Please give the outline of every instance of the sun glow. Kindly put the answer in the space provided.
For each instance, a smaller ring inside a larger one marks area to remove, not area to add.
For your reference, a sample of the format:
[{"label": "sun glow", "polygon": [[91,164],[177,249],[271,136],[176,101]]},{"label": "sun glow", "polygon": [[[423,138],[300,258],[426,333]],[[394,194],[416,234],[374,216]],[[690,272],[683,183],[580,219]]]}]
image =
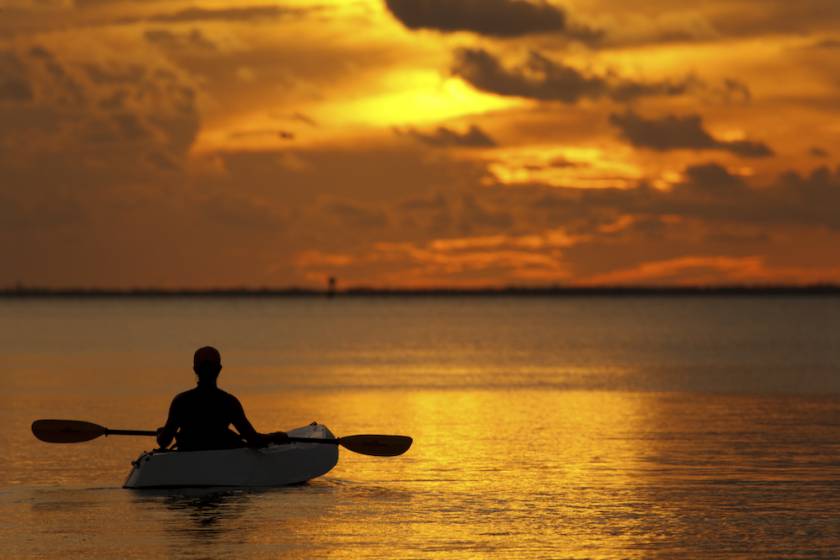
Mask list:
[{"label": "sun glow", "polygon": [[[389,74],[383,79],[383,83],[370,94],[353,95],[324,104],[315,104],[293,108],[284,107],[273,112],[262,107],[258,112],[241,114],[203,130],[192,151],[200,152],[222,149],[257,150],[309,146],[344,138],[351,140],[373,129],[407,126],[424,126],[523,105],[525,101],[505,98],[479,92],[458,78],[441,78],[437,72],[424,70]],[[276,118],[280,114],[306,114],[317,126]]]},{"label": "sun glow", "polygon": [[323,121],[343,125],[401,126],[419,124],[425,124],[490,112],[523,104],[519,101],[479,92],[458,78],[450,77],[442,78],[438,72],[429,70],[415,71],[399,71],[386,76],[378,93],[350,99],[320,108],[317,113]]}]

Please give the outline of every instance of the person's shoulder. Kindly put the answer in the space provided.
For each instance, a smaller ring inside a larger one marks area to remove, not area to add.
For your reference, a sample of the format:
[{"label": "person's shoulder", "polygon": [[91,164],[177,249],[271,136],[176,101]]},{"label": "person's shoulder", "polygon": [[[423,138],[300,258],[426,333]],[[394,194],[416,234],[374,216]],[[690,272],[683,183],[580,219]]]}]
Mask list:
[{"label": "person's shoulder", "polygon": [[237,397],[230,393],[219,388],[217,388],[218,391],[221,396],[227,400],[234,402],[239,402]]},{"label": "person's shoulder", "polygon": [[187,390],[177,394],[173,399],[173,402],[178,402],[182,401],[187,400],[193,397],[197,391],[197,388],[193,388],[188,390]]},{"label": "person's shoulder", "polygon": [[217,389],[220,395],[226,406],[242,409],[242,405],[237,397],[230,393],[221,389]]}]

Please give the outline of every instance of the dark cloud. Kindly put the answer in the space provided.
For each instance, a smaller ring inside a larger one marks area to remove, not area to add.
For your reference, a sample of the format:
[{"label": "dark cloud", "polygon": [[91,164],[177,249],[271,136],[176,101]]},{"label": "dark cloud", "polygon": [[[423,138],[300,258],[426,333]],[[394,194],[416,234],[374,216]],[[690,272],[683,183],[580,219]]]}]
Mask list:
[{"label": "dark cloud", "polygon": [[837,41],[836,29],[840,23],[840,10],[835,0],[808,0],[806,4],[779,0],[709,0],[687,9],[685,4],[668,0],[650,0],[646,2],[596,2],[589,6],[577,6],[577,12],[586,12],[584,17],[598,22],[605,32],[602,44],[609,47],[633,45],[664,45],[673,43],[726,41],[730,39],[762,38],[787,34],[799,40],[817,36],[806,48],[834,48]]},{"label": "dark cloud", "polygon": [[106,85],[113,84],[136,83],[144,79],[148,69],[142,65],[137,63],[121,64],[111,64],[87,63],[84,66],[88,79],[97,84]]},{"label": "dark cloud", "polygon": [[531,51],[524,64],[511,68],[505,67],[494,55],[483,49],[459,49],[452,70],[453,74],[458,75],[479,89],[501,95],[522,97],[540,100],[574,103],[582,99],[594,99],[606,97],[621,101],[627,101],[641,96],[662,95],[680,95],[686,91],[688,85],[679,83],[645,83],[608,76],[589,75],[575,68],[554,61],[535,51]]},{"label": "dark cloud", "polygon": [[787,172],[765,193],[759,192],[759,198],[764,198],[763,204],[768,220],[812,226],[822,226],[840,231],[840,214],[836,210],[840,205],[840,166],[833,170],[827,167],[819,167],[806,176],[795,172]]},{"label": "dark cloud", "polygon": [[588,77],[573,68],[552,62],[536,52],[532,52],[524,65],[510,70],[504,67],[498,59],[484,49],[461,49],[456,54],[456,60],[452,71],[466,80],[479,89],[503,95],[525,97],[543,100],[556,100],[572,103],[584,97],[602,97],[606,92],[608,87],[606,81],[599,77]]},{"label": "dark cloud", "polygon": [[[774,274],[772,266],[761,267],[763,260],[777,259],[792,231],[807,228],[823,245],[809,248],[811,255],[831,255],[830,240],[840,234],[840,219],[833,210],[840,201],[840,170],[820,168],[807,175],[788,173],[771,185],[758,186],[713,162],[685,168],[685,179],[668,190],[655,189],[642,182],[630,189],[581,189],[536,185],[519,188],[475,188],[460,192],[437,193],[403,201],[393,208],[401,219],[392,221],[387,244],[373,242],[365,247],[351,246],[329,256],[329,266],[350,266],[370,258],[384,267],[378,273],[391,273],[396,282],[402,277],[416,278],[416,272],[440,266],[442,283],[462,280],[466,271],[479,271],[479,278],[488,273],[495,283],[508,278],[529,278],[539,281],[564,272],[575,280],[619,270],[632,271],[653,261],[649,279],[687,281],[699,278],[712,282],[727,278],[727,274]],[[447,209],[451,210],[451,220],[433,221]],[[811,267],[814,275],[832,268]],[[796,278],[794,269],[788,268],[786,277]],[[409,238],[406,227],[420,235]]]},{"label": "dark cloud", "polygon": [[562,8],[542,2],[534,2],[519,0],[386,0],[386,5],[391,13],[409,29],[428,29],[445,32],[467,31],[489,36],[506,38],[546,32],[562,33],[573,38],[590,42],[597,40],[601,34],[588,28],[570,26],[565,12]]},{"label": "dark cloud", "polygon": [[285,130],[270,128],[260,129],[237,131],[228,134],[228,138],[233,139],[255,138],[264,137],[272,137],[287,140],[294,140],[296,136],[293,132]]},{"label": "dark cloud", "polygon": [[295,112],[291,117],[292,120],[298,121],[308,125],[309,126],[314,128],[318,128],[318,123],[311,117],[303,113],[299,112]]},{"label": "dark cloud", "polygon": [[0,101],[21,102],[28,101],[33,98],[33,92],[28,80],[24,67],[17,55],[13,52],[9,51],[0,51]]},{"label": "dark cloud", "polygon": [[688,82],[679,82],[675,83],[663,82],[637,82],[630,80],[622,80],[612,86],[608,93],[609,97],[617,101],[626,102],[642,97],[651,96],[677,96],[686,93],[688,89]]},{"label": "dark cloud", "polygon": [[810,156],[821,158],[826,158],[830,155],[828,151],[822,148],[817,146],[812,146],[808,152]]},{"label": "dark cloud", "polygon": [[191,48],[209,50],[216,50],[216,45],[211,41],[198,29],[193,29],[187,33],[178,33],[162,29],[151,29],[144,32],[144,37],[147,42],[154,44],[167,49],[176,49]]},{"label": "dark cloud", "polygon": [[840,39],[823,39],[812,44],[810,47],[820,49],[840,49]]},{"label": "dark cloud", "polygon": [[[801,37],[807,32],[821,31],[835,36],[840,20],[840,5],[834,0],[810,0],[806,3],[791,2],[784,0],[771,0],[736,2],[725,0],[716,0],[727,9],[720,10],[714,20],[714,25],[723,35],[741,37],[785,33]],[[734,5],[735,9],[730,8]]]},{"label": "dark cloud", "polygon": [[774,155],[774,151],[766,144],[758,141],[741,140],[735,141],[718,141],[718,147],[722,149],[743,157],[756,158],[769,157]]},{"label": "dark cloud", "polygon": [[724,99],[731,101],[749,102],[752,98],[751,92],[748,86],[739,80],[728,78],[724,80],[723,87],[723,95]]},{"label": "dark cloud", "polygon": [[147,66],[140,62],[117,61],[88,63],[64,59],[61,55],[42,46],[33,46],[25,54],[27,64],[25,75],[30,93],[26,98],[19,96],[0,107],[0,145],[17,145],[14,154],[0,154],[0,163],[25,172],[28,166],[38,167],[41,161],[49,159],[51,169],[56,170],[58,180],[66,180],[70,175],[90,173],[90,183],[97,183],[95,176],[113,174],[112,180],[120,175],[142,175],[162,169],[160,154],[167,154],[169,165],[185,156],[198,130],[198,113],[192,88],[171,70]]},{"label": "dark cloud", "polygon": [[445,232],[453,231],[453,215],[451,208],[450,200],[440,192],[429,195],[413,197],[400,202],[396,207],[397,218],[394,222],[405,228],[416,233],[424,232],[429,236],[439,236]]},{"label": "dark cloud", "polygon": [[260,5],[262,6],[247,6],[222,9],[213,9],[193,7],[184,9],[169,13],[155,14],[142,19],[144,21],[166,23],[176,23],[222,21],[228,22],[235,21],[250,21],[280,17],[300,12],[295,10],[278,6]]},{"label": "dark cloud", "polygon": [[272,200],[245,190],[232,192],[228,190],[223,191],[215,188],[201,193],[196,202],[197,210],[225,229],[232,228],[258,231],[264,235],[269,232],[276,232],[286,228],[289,219],[285,208],[274,204]]},{"label": "dark cloud", "polygon": [[354,203],[347,201],[330,201],[322,206],[324,211],[338,219],[342,225],[352,228],[384,228],[388,223],[388,219],[386,214],[382,211],[377,209],[373,209]]},{"label": "dark cloud", "polygon": [[0,101],[27,101],[32,99],[32,90],[27,82],[7,77],[0,78]]},{"label": "dark cloud", "polygon": [[398,134],[406,134],[416,139],[425,144],[436,147],[456,147],[479,148],[493,147],[497,145],[495,141],[485,132],[479,126],[471,125],[466,132],[461,133],[443,126],[439,127],[433,132],[425,133],[412,129],[405,132],[398,131]]},{"label": "dark cloud", "polygon": [[692,165],[686,168],[685,173],[686,178],[684,182],[679,184],[677,188],[695,188],[715,192],[730,192],[734,189],[742,189],[746,188],[746,183],[741,177],[732,174],[723,166],[717,163],[705,163],[701,164]]},{"label": "dark cloud", "polygon": [[680,116],[670,115],[657,119],[647,119],[631,111],[626,113],[610,115],[610,122],[619,129],[621,136],[634,146],[663,151],[679,149],[708,150],[714,149],[727,151],[740,156],[753,158],[773,156],[773,150],[764,143],[746,140],[726,141],[715,139],[703,126],[702,117],[695,115]]},{"label": "dark cloud", "polygon": [[460,201],[459,226],[461,233],[468,234],[479,232],[494,232],[508,229],[514,225],[514,218],[510,211],[504,208],[496,208],[488,206],[478,200],[475,195],[469,193],[462,196]]},{"label": "dark cloud", "polygon": [[[498,203],[509,209],[526,203],[533,223],[542,227],[582,225],[579,233],[590,233],[600,224],[619,215],[673,217],[696,220],[710,227],[723,223],[774,229],[782,226],[819,227],[840,231],[840,215],[835,210],[840,204],[840,169],[818,168],[806,175],[788,171],[769,186],[753,186],[742,177],[732,173],[720,164],[711,162],[687,167],[684,172],[685,179],[667,191],[655,189],[644,183],[630,189],[608,189],[586,190],[536,186],[530,194],[522,193],[518,202],[508,199]],[[516,189],[501,190],[507,194]]]},{"label": "dark cloud", "polygon": [[[833,171],[827,167],[820,167],[805,175],[791,171],[784,174],[770,186],[758,188],[747,184],[742,178],[730,175],[724,168],[715,171],[712,163],[699,172],[690,167],[686,183],[676,189],[668,203],[683,203],[681,207],[685,213],[701,219],[710,219],[769,227],[788,226],[811,227],[822,227],[840,231],[840,216],[835,210],[840,204],[840,167]],[[693,205],[685,202],[698,203]]]},{"label": "dark cloud", "polygon": [[54,101],[79,106],[86,102],[86,97],[83,86],[77,77],[72,76],[49,50],[37,44],[29,50],[28,55],[34,60],[29,65],[29,70],[37,74],[40,70],[48,75],[41,78],[33,77],[34,82],[49,83],[49,87],[40,89],[39,93],[41,98],[50,98]]},{"label": "dark cloud", "polygon": [[420,211],[429,210],[436,211],[448,209],[448,205],[447,200],[442,193],[438,192],[428,196],[413,197],[399,203],[399,208],[408,211]]}]

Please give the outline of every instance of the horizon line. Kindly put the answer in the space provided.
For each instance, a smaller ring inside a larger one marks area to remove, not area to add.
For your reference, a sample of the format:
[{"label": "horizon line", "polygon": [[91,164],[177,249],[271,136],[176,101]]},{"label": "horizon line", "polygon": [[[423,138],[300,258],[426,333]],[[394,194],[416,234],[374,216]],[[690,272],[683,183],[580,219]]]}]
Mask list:
[{"label": "horizon line", "polygon": [[276,287],[163,288],[157,287],[116,288],[110,287],[43,287],[18,285],[11,287],[0,288],[0,298],[75,297],[309,297],[409,296],[609,296],[678,295],[840,295],[840,284],[828,283],[809,284],[767,284],[655,285],[579,285],[471,287],[446,286],[432,287],[395,287],[389,288],[365,286],[350,287],[345,289],[323,289],[296,286]]}]

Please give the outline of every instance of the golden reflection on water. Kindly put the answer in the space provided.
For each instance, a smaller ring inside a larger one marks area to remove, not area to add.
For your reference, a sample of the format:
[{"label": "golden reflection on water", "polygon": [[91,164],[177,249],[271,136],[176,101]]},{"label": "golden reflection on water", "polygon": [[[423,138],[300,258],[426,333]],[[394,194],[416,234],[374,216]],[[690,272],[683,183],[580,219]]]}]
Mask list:
[{"label": "golden reflection on water", "polygon": [[[0,320],[0,425],[0,557],[211,558],[461,558],[840,557],[840,459],[836,299],[783,300],[739,299],[495,299],[170,301],[39,302],[6,308]],[[104,438],[78,445],[48,445],[33,439],[29,427],[34,418],[78,418],[117,428],[151,429],[162,424],[172,395],[191,386],[190,350],[217,340],[226,358],[221,384],[240,398],[254,426],[264,431],[293,428],[318,419],[338,434],[395,433],[414,436],[414,447],[401,458],[373,458],[342,451],[338,466],[326,476],[298,488],[135,493],[120,488],[136,455],[155,444],[150,438]]]},{"label": "golden reflection on water", "polygon": [[[1,476],[17,485],[0,496],[0,514],[16,520],[0,529],[0,535],[13,551],[34,550],[33,557],[58,550],[118,557],[170,556],[259,558],[268,556],[349,558],[416,557],[470,558],[496,555],[507,558],[601,557],[644,558],[652,555],[747,553],[765,546],[770,532],[778,545],[794,546],[782,536],[809,522],[814,550],[831,551],[840,543],[836,519],[840,455],[835,433],[840,415],[836,399],[694,395],[686,394],[535,390],[391,390],[285,391],[240,394],[254,424],[263,429],[288,428],[320,419],[337,434],[404,433],[416,439],[406,456],[376,459],[342,450],[339,465],[328,475],[303,486],[259,491],[237,490],[134,492],[119,489],[133,456],[152,445],[144,439],[114,437],[69,447],[33,442],[20,418],[37,405],[22,399],[3,415],[13,428]],[[113,400],[111,408],[59,399],[48,404],[91,419],[131,427],[154,427],[161,413],[154,397],[143,398],[132,404]]]}]

